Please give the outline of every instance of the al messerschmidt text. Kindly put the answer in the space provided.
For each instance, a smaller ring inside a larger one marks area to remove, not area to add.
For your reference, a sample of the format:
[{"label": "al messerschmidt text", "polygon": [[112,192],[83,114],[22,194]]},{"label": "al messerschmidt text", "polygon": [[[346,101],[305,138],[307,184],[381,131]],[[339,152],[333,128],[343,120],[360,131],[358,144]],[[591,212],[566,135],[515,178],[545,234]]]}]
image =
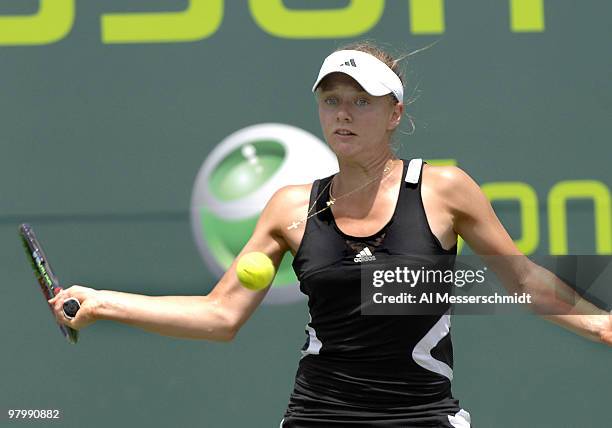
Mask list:
[{"label": "al messerschmidt text", "polygon": [[430,304],[434,303],[441,304],[532,304],[531,294],[525,293],[515,293],[512,295],[502,295],[495,293],[490,296],[457,296],[446,293],[422,293],[418,299],[413,293],[403,292],[401,294],[388,296],[381,293],[376,293],[372,296],[375,304],[383,304],[387,303],[394,304],[406,304],[423,303]]}]

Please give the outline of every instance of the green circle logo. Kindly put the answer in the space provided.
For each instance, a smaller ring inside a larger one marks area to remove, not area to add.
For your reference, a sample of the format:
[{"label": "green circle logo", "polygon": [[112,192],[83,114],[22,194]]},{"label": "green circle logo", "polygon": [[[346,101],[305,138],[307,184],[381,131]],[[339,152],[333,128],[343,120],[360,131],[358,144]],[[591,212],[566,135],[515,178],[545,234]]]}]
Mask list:
[{"label": "green circle logo", "polygon": [[[276,190],[290,184],[303,184],[331,174],[338,169],[336,159],[329,148],[315,136],[299,128],[282,124],[259,124],[242,129],[228,136],[216,146],[205,160],[197,176],[193,189],[191,205],[191,223],[194,237],[202,258],[211,271],[219,276],[223,274],[246,243],[251,235],[262,209]],[[293,258],[287,253],[280,266],[272,286],[264,302],[269,303],[287,303],[299,300],[304,297],[297,286],[298,282],[291,266]]]}]

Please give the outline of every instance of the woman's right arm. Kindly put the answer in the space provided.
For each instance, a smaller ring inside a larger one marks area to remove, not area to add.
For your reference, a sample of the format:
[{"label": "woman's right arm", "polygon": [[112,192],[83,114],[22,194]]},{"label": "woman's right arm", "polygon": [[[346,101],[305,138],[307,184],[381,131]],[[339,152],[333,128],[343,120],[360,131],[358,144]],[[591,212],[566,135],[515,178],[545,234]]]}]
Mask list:
[{"label": "woman's right arm", "polygon": [[[236,263],[241,255],[253,251],[259,251],[268,255],[277,269],[288,246],[282,234],[282,227],[287,221],[285,217],[290,203],[287,190],[281,189],[270,200],[264,209],[251,237],[238,256],[213,289],[208,295],[194,296],[148,296],[105,290],[95,290],[87,287],[73,286],[62,291],[49,302],[58,321],[75,329],[81,329],[98,320],[111,320],[140,328],[153,333],[172,337],[221,341],[232,340],[240,328],[247,320],[264,298],[269,288],[258,291],[249,290],[241,285],[236,274]],[[81,301],[81,308],[73,320],[65,319],[62,310],[63,301],[73,296]]]}]

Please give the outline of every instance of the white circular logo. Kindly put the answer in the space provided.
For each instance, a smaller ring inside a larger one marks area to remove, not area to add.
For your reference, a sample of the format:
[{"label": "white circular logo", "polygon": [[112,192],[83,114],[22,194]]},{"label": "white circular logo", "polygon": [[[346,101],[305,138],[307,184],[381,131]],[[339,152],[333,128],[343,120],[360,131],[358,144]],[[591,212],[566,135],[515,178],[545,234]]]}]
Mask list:
[{"label": "white circular logo", "polygon": [[[196,243],[205,263],[214,274],[221,276],[231,264],[248,240],[265,205],[275,191],[286,185],[307,183],[332,174],[338,170],[336,158],[327,145],[313,135],[299,128],[283,124],[270,123],[251,126],[231,134],[218,144],[205,160],[196,177],[191,200],[191,225]],[[274,282],[265,299],[265,303],[290,303],[304,298],[297,286],[298,282],[291,267],[292,259],[291,254],[286,254],[279,268]]]}]

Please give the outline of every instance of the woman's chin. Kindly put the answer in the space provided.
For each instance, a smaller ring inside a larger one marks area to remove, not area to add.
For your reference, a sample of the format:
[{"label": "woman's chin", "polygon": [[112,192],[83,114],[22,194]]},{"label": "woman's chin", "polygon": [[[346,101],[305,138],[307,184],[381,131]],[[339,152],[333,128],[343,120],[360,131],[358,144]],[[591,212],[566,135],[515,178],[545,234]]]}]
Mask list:
[{"label": "woman's chin", "polygon": [[330,147],[335,154],[339,157],[344,158],[352,158],[356,156],[363,151],[357,143],[349,141],[335,141],[330,144]]}]

